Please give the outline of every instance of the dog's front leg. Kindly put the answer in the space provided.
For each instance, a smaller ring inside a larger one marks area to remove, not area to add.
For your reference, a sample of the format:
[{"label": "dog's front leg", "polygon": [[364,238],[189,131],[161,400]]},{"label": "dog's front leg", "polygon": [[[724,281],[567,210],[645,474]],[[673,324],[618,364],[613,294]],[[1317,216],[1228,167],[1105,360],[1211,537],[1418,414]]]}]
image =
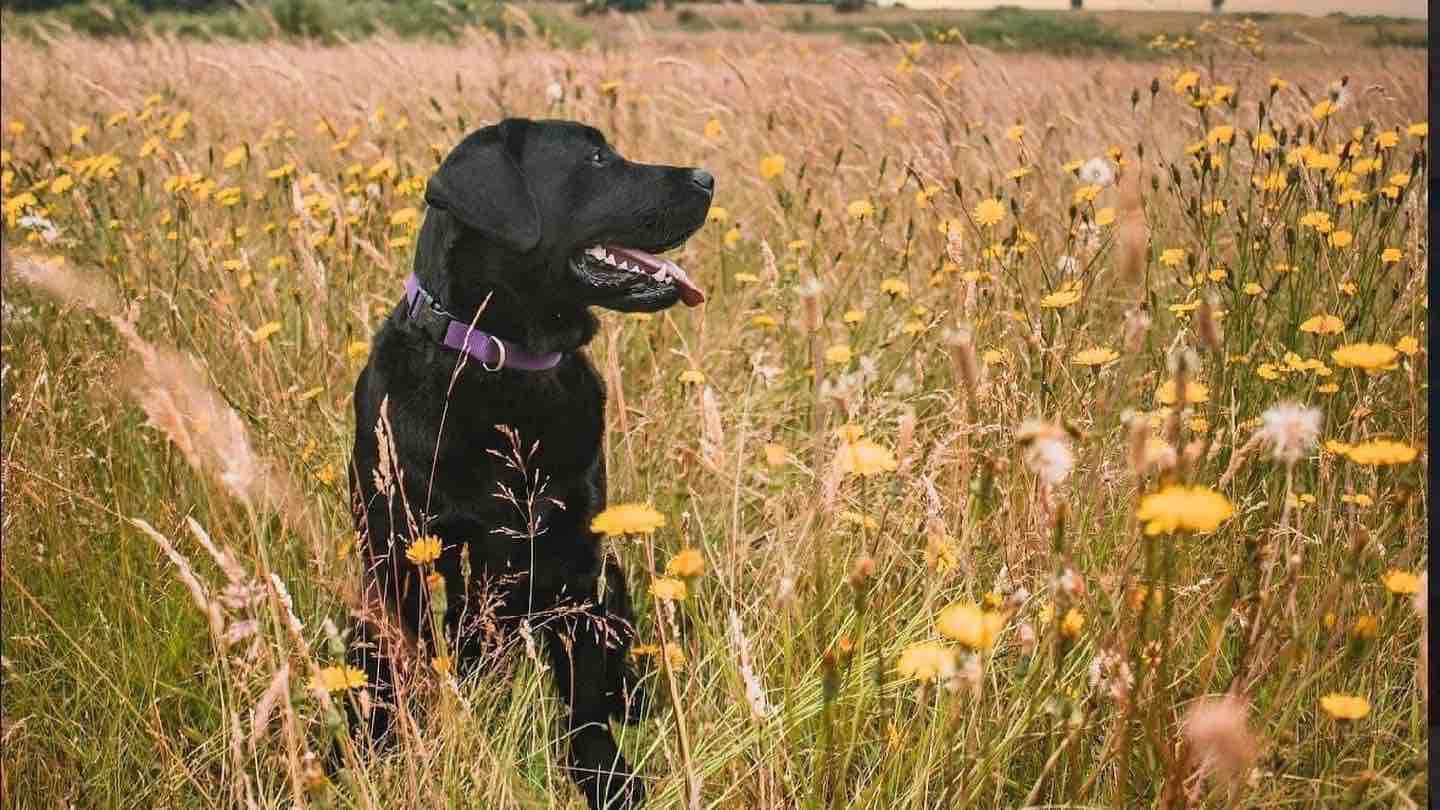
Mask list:
[{"label": "dog's front leg", "polygon": [[613,651],[606,643],[614,640],[599,614],[588,613],[576,620],[550,623],[546,628],[546,648],[560,693],[568,708],[567,740],[569,774],[586,797],[591,810],[622,810],[639,807],[644,801],[643,785],[619,750],[609,724],[614,705],[613,685],[616,679],[611,673]]}]

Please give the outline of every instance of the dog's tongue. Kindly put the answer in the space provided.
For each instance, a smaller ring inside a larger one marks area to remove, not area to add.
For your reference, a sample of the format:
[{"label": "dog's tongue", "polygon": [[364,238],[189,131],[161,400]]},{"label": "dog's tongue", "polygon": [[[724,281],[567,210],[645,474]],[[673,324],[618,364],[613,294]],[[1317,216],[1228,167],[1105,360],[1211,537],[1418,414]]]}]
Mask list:
[{"label": "dog's tongue", "polygon": [[705,293],[688,278],[687,274],[673,261],[638,249],[604,244],[605,249],[621,260],[627,260],[639,266],[642,271],[661,280],[670,279],[679,287],[681,298],[685,305],[691,307],[697,306],[705,301]]}]

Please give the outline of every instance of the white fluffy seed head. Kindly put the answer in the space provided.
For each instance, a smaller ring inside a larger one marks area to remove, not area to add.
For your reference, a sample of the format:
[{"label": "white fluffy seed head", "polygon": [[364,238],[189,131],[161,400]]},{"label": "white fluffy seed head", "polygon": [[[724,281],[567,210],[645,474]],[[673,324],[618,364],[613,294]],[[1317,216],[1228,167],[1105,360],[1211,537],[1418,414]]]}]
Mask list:
[{"label": "white fluffy seed head", "polygon": [[1080,167],[1079,178],[1084,182],[1092,185],[1107,186],[1113,183],[1115,179],[1115,172],[1110,161],[1104,158],[1095,157],[1088,160]]},{"label": "white fluffy seed head", "polygon": [[1294,402],[1282,402],[1271,407],[1262,414],[1261,434],[1270,446],[1274,458],[1287,464],[1293,464],[1305,455],[1317,443],[1321,425],[1321,410],[1304,406]]},{"label": "white fluffy seed head", "polygon": [[1247,709],[1244,700],[1229,695],[1219,698],[1209,698],[1196,701],[1187,712],[1181,729],[1192,756],[1225,779],[1238,779],[1253,765],[1257,752],[1257,744],[1246,723]]}]

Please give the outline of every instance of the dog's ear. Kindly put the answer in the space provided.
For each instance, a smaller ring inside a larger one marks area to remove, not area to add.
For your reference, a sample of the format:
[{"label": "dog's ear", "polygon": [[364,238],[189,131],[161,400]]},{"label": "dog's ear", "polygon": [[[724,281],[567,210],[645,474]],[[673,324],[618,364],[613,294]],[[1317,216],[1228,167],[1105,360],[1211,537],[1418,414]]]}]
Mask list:
[{"label": "dog's ear", "polygon": [[527,252],[535,247],[540,238],[540,220],[536,202],[518,162],[530,121],[523,119],[507,119],[498,124],[477,130],[466,137],[445,159],[426,185],[425,199],[428,205],[446,210],[466,225],[518,252]]}]

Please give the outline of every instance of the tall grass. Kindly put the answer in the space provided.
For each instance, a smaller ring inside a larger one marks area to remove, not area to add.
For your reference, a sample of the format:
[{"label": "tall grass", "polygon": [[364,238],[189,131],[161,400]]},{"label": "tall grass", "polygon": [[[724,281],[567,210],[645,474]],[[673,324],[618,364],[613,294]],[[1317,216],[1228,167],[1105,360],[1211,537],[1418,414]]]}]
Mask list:
[{"label": "tall grass", "polygon": [[[541,662],[520,638],[502,666],[462,683],[421,663],[398,753],[327,779],[319,762],[343,739],[338,701],[365,699],[365,688],[317,688],[340,659],[360,580],[343,474],[353,429],[349,394],[372,332],[401,294],[427,175],[462,133],[506,114],[586,119],[635,159],[709,167],[720,184],[711,221],[676,258],[711,294],[704,308],[639,317],[608,313],[592,352],[612,394],[607,458],[613,502],[650,502],[670,519],[649,541],[612,544],[639,594],[681,549],[696,548],[706,563],[660,634],[652,598],[639,598],[652,705],[644,723],[616,731],[660,807],[687,805],[688,783],[715,807],[1154,806],[1415,806],[1426,799],[1422,627],[1408,595],[1425,566],[1427,456],[1378,467],[1426,444],[1424,138],[1421,56],[1356,48],[1344,64],[1305,57],[1265,64],[1239,49],[1187,50],[1162,62],[1076,61],[904,43],[866,48],[772,33],[707,35],[705,50],[635,25],[578,54],[477,35],[453,47],[380,38],[338,47],[7,40],[1,81],[4,163],[3,725],[5,806],[546,807],[579,803],[556,760],[559,709]],[[1315,445],[1301,421],[1270,409],[1288,399],[1322,414]]]}]

